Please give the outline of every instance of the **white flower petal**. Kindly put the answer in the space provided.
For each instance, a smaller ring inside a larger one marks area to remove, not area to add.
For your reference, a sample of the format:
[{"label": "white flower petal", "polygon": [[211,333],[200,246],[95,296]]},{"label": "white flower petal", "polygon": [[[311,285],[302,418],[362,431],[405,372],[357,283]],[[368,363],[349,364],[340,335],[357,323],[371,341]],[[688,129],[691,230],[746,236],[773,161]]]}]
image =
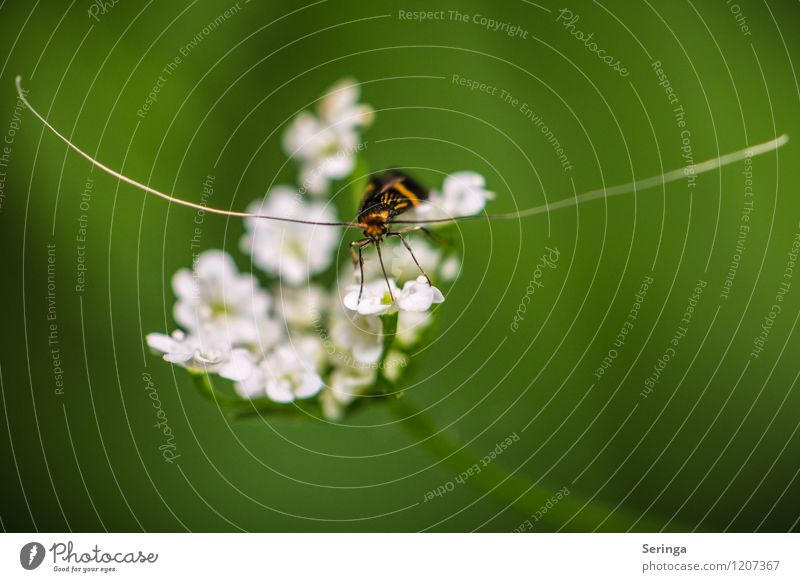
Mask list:
[{"label": "white flower petal", "polygon": [[320,102],[318,108],[319,118],[309,112],[302,112],[288,125],[283,137],[283,146],[286,153],[297,160],[300,166],[300,182],[303,190],[318,195],[328,192],[330,180],[344,178],[351,173],[354,165],[356,147],[360,140],[357,128],[369,125],[373,121],[374,113],[371,107],[358,103],[359,93],[358,83],[352,79],[343,79],[328,90]]},{"label": "white flower petal", "polygon": [[[393,237],[381,243],[384,265],[387,273],[391,278],[401,283],[416,279],[420,274],[420,269],[406,247],[397,238]],[[411,247],[414,255],[421,266],[428,274],[435,274],[441,259],[441,251],[433,246],[421,237],[410,237],[406,240]],[[383,273],[379,261],[374,256],[364,262],[364,272],[365,280],[371,280],[382,279]]]},{"label": "white flower petal", "polygon": [[[250,218],[246,223],[247,232],[241,242],[242,249],[252,255],[254,263],[268,274],[281,277],[284,283],[294,286],[307,282],[310,277],[325,270],[330,266],[339,243],[339,228],[275,222]],[[268,215],[324,222],[336,222],[334,210],[330,205],[305,202],[297,190],[284,186],[275,186],[263,201],[252,204],[248,210]]]},{"label": "white flower petal", "polygon": [[470,215],[480,212],[485,206],[487,199],[493,199],[495,193],[485,190],[485,179],[481,175],[474,172],[463,171],[449,175],[444,182],[441,203],[442,209],[451,214]]},{"label": "white flower petal", "polygon": [[283,286],[276,292],[275,303],[278,312],[288,324],[296,328],[307,328],[319,323],[328,300],[325,290],[317,285],[310,285],[305,287],[295,287]]},{"label": "white flower petal", "polygon": [[239,396],[250,399],[264,396],[266,394],[265,385],[265,381],[263,375],[258,367],[256,367],[253,373],[243,380],[239,381],[234,384],[234,388]]},{"label": "white flower petal", "polygon": [[[380,343],[376,342],[372,343],[364,342],[358,342],[353,345],[352,352],[354,359],[357,363],[367,365],[377,363],[383,351],[382,340]],[[376,337],[380,340],[380,336]]]},{"label": "white flower petal", "polygon": [[320,162],[319,169],[325,176],[332,178],[343,178],[348,176],[354,168],[355,164],[355,158],[351,151],[345,150],[341,150],[335,154],[325,158]]},{"label": "white flower petal", "polygon": [[400,310],[419,312],[425,311],[430,308],[432,304],[444,302],[444,297],[438,288],[430,286],[424,276],[420,276],[414,281],[406,282],[400,295],[396,300],[397,305]]},{"label": "white flower petal", "polygon": [[224,378],[235,381],[242,381],[247,379],[254,371],[254,365],[250,356],[246,350],[236,349],[231,352],[229,359],[219,367],[218,374]]},{"label": "white flower petal", "polygon": [[344,366],[334,370],[331,374],[328,388],[322,392],[320,399],[323,409],[323,415],[330,420],[340,420],[347,407],[366,389],[374,383],[377,371],[374,367],[364,368]]},{"label": "white flower petal", "polygon": [[186,269],[181,269],[176,272],[172,279],[172,285],[174,293],[181,299],[190,299],[194,297],[198,294],[198,287],[190,270]]},{"label": "white flower petal", "polygon": [[352,78],[343,78],[330,88],[319,104],[319,112],[321,117],[330,123],[335,123],[338,119],[340,115],[356,105],[360,94],[360,88],[358,82]]},{"label": "white flower petal", "polygon": [[301,167],[300,178],[300,183],[303,189],[314,195],[321,195],[327,193],[329,182],[329,178],[325,173],[321,172],[317,166],[307,164]]},{"label": "white flower petal", "polygon": [[362,315],[379,315],[388,312],[392,305],[383,303],[382,299],[378,299],[366,297],[362,294],[359,300],[359,290],[352,290],[345,296],[343,300],[345,307]]},{"label": "white flower petal", "polygon": [[396,339],[400,345],[407,347],[413,346],[418,342],[423,331],[429,326],[432,321],[431,313],[426,311],[421,312],[413,311],[400,311],[398,317]]},{"label": "white flower petal", "polygon": [[295,396],[298,398],[308,398],[318,394],[324,385],[322,378],[316,374],[309,373],[298,376],[298,385],[294,391]]},{"label": "white flower petal", "polygon": [[155,351],[162,353],[165,360],[192,370],[201,371],[207,373],[217,373],[226,378],[238,381],[246,380],[255,370],[249,351],[239,348],[234,348],[222,339],[212,334],[205,337],[198,335],[187,335],[177,332],[170,336],[166,336],[162,334],[148,334],[147,339],[148,345]]},{"label": "white flower petal", "polygon": [[269,398],[278,403],[288,403],[295,400],[295,394],[292,392],[290,383],[285,380],[276,380],[272,381],[268,381],[266,387],[266,393]]},{"label": "white flower petal", "polygon": [[235,276],[237,273],[237,269],[233,260],[228,254],[223,251],[217,250],[209,250],[202,253],[198,258],[194,268],[197,277],[205,279],[208,278],[216,278],[222,280]]},{"label": "white flower petal", "polygon": [[388,301],[390,296],[389,289],[391,289],[391,296],[396,298],[400,292],[393,279],[389,279],[388,287],[385,280],[381,279],[363,285],[363,290],[359,284],[349,286],[343,300],[345,307],[362,315],[374,315],[386,313],[394,309],[394,305]]},{"label": "white flower petal", "polygon": [[385,363],[384,374],[391,381],[396,381],[401,375],[403,370],[407,364],[407,357],[397,350],[393,350],[388,353]]},{"label": "white flower petal", "polygon": [[344,296],[343,301],[344,306],[348,309],[352,311],[357,311],[359,302],[359,290],[351,290]]},{"label": "white flower petal", "polygon": [[258,337],[258,322],[268,319],[268,311],[271,302],[268,294],[260,288],[257,281],[251,274],[239,274],[232,258],[222,251],[211,250],[199,255],[193,273],[185,269],[179,270],[173,278],[173,287],[179,297],[173,309],[175,320],[194,335],[202,334],[206,345],[221,338],[231,344],[252,344]]},{"label": "white flower petal", "polygon": [[370,365],[376,363],[381,355],[383,342],[382,335],[382,322],[377,315],[364,316],[345,309],[342,304],[332,306],[330,322],[330,334],[337,351],[333,355],[332,362],[339,362],[350,354],[357,364]]},{"label": "white flower petal", "polygon": [[163,353],[167,353],[173,351],[176,343],[175,339],[168,335],[159,333],[151,333],[146,335],[146,341],[148,345],[152,350]]},{"label": "white flower petal", "polygon": [[439,276],[446,281],[453,281],[458,275],[460,267],[460,262],[457,256],[454,254],[444,260],[439,269]]},{"label": "white flower petal", "polygon": [[296,156],[302,158],[308,156],[308,152],[312,152],[317,148],[315,147],[321,127],[314,115],[308,112],[300,112],[295,118],[288,127],[283,138],[283,146],[285,153],[291,157]]}]

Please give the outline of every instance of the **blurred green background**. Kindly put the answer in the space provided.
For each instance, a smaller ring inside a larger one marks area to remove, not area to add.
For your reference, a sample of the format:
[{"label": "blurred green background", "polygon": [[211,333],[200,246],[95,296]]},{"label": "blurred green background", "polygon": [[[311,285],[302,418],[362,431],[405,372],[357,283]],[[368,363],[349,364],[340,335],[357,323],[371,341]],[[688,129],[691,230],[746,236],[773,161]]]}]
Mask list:
[{"label": "blurred green background", "polygon": [[[146,332],[173,330],[170,277],[190,264],[195,212],[166,204],[96,172],[23,111],[16,127],[13,76],[21,74],[32,101],[66,134],[108,164],[153,185],[198,201],[205,176],[215,176],[214,205],[241,209],[275,183],[295,182],[297,169],[282,153],[280,137],[288,120],[340,77],[353,76],[363,83],[363,100],[377,109],[376,123],[364,134],[370,167],[408,166],[433,187],[445,173],[466,169],[481,172],[497,195],[493,211],[527,207],[683,166],[681,128],[651,63],[659,60],[683,109],[695,162],[787,133],[800,139],[797,2],[573,2],[574,28],[589,34],[630,72],[623,78],[556,20],[563,4],[518,1],[404,2],[244,2],[183,57],[144,118],[136,116],[163,69],[208,24],[236,4],[229,1],[149,2],[43,4],[5,2],[0,9],[0,131],[6,139],[0,223],[3,253],[0,447],[4,484],[0,516],[4,530],[215,531],[512,531],[528,521],[532,531],[634,529],[781,531],[798,530],[800,453],[798,372],[800,281],[783,277],[800,219],[798,142],[753,161],[750,226],[727,299],[721,296],[737,246],[745,199],[744,162],[698,178],[692,191],[682,182],[518,222],[462,224],[458,232],[466,260],[441,309],[440,334],[416,358],[405,399],[424,411],[429,427],[462,450],[455,455],[435,449],[384,405],[365,407],[343,425],[274,419],[231,422],[195,392],[186,373],[161,361],[143,346]],[[251,265],[237,247],[244,226],[236,220],[205,219],[201,245],[231,251],[243,270]],[[640,394],[676,331],[699,279],[707,282],[684,338],[647,399]],[[520,437],[481,475],[426,503],[425,495],[468,469],[467,454],[481,458],[514,433]],[[151,374],[181,458],[164,462],[143,374]],[[546,272],[516,333],[509,327],[546,245],[560,249],[559,266]],[[603,377],[596,376],[647,277],[654,278],[638,318]],[[760,357],[751,357],[753,345],[783,281],[791,282]],[[49,343],[48,244],[53,246],[57,345]],[[546,135],[524,114],[523,104],[544,119],[572,166],[565,170]],[[403,19],[399,11],[442,10],[445,19],[422,22]],[[538,521],[531,514],[564,486],[570,494]],[[494,95],[454,84],[453,74],[498,88]],[[481,24],[481,16],[521,28],[515,37]],[[59,348],[64,394],[57,394],[52,347]],[[85,289],[77,291],[79,258],[85,258]],[[94,180],[89,206],[80,207],[88,177]],[[86,245],[75,239],[85,226]]]}]

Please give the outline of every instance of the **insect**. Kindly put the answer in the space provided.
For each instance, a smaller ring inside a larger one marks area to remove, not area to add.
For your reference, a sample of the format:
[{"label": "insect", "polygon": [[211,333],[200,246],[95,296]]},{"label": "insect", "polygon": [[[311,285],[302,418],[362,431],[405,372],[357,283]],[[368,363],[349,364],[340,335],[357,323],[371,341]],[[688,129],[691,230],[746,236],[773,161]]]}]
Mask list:
[{"label": "insect", "polygon": [[98,161],[70,141],[31,105],[21,85],[21,76],[16,76],[16,85],[19,98],[38,119],[70,148],[102,171],[145,192],[176,204],[213,214],[321,226],[332,226],[363,229],[364,238],[351,243],[351,253],[360,270],[361,287],[359,294],[359,303],[363,292],[363,250],[374,244],[392,300],[392,292],[382,259],[380,243],[388,237],[398,237],[412,256],[415,263],[430,284],[430,279],[418,262],[404,235],[415,230],[430,234],[425,225],[459,222],[470,220],[515,220],[583,204],[592,201],[640,191],[701,174],[778,149],[788,142],[788,135],[784,134],[772,140],[693,165],[624,184],[592,190],[582,194],[518,211],[498,214],[475,214],[433,219],[403,219],[402,214],[428,200],[428,191],[412,178],[400,170],[389,170],[370,179],[361,201],[356,220],[349,222],[322,222],[220,209],[202,205],[164,193],[124,175]]},{"label": "insect", "polygon": [[384,267],[380,244],[387,237],[397,237],[401,241],[426,279],[429,285],[432,285],[430,278],[420,264],[404,236],[409,231],[420,230],[429,234],[431,233],[421,225],[391,230],[395,217],[419,205],[428,199],[428,191],[408,175],[398,170],[389,170],[383,174],[372,178],[366,188],[358,211],[357,220],[363,231],[365,237],[350,244],[353,261],[359,266],[360,280],[359,303],[363,292],[364,277],[363,272],[363,250],[371,245],[375,246],[391,299],[394,300],[391,287]]}]

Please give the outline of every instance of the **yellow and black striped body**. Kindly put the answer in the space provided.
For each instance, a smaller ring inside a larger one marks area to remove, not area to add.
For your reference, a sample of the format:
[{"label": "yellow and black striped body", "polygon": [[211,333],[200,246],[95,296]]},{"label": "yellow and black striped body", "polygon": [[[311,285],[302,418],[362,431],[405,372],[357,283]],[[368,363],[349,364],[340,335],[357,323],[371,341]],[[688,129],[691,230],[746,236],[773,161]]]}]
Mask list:
[{"label": "yellow and black striped body", "polygon": [[394,217],[416,206],[428,198],[428,193],[421,185],[404,173],[394,170],[390,170],[379,176],[372,178],[367,187],[362,200],[358,215],[358,222],[364,225],[364,234],[370,238],[380,238],[388,232],[389,225]]}]

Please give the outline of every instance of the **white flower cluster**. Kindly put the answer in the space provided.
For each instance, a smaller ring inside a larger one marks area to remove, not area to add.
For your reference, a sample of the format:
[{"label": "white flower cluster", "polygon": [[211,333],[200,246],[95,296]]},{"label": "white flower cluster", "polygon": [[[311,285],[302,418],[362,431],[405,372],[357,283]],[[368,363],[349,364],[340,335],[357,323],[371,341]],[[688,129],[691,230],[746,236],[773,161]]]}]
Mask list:
[{"label": "white flower cluster", "polygon": [[417,207],[415,211],[416,219],[423,220],[429,220],[477,214],[483,210],[487,201],[494,198],[494,193],[485,189],[485,178],[476,172],[462,171],[448,175],[445,179],[441,191],[431,191],[428,202]]},{"label": "white flower cluster", "polygon": [[359,128],[365,128],[371,124],[374,118],[373,108],[358,102],[360,91],[358,83],[353,79],[348,78],[342,80],[328,90],[319,102],[316,115],[307,111],[300,113],[292,122],[284,135],[283,144],[286,154],[297,161],[300,166],[299,181],[303,190],[317,196],[325,195],[332,180],[346,178],[354,170],[356,153],[360,148]]},{"label": "white flower cluster", "polygon": [[[407,363],[407,352],[418,343],[432,320],[431,307],[445,300],[441,291],[428,283],[406,249],[395,237],[381,243],[389,286],[377,261],[366,259],[363,286],[354,277],[349,258],[334,285],[321,286],[335,258],[341,235],[341,228],[247,219],[241,247],[270,281],[266,289],[253,274],[239,272],[231,256],[217,249],[200,254],[192,270],[182,269],[174,275],[172,283],[177,300],[173,315],[181,329],[169,335],[154,333],[147,336],[148,345],[170,363],[231,380],[241,398],[266,398],[279,404],[318,396],[325,417],[337,420],[356,399],[376,383],[379,374],[394,381]],[[291,123],[284,137],[285,150],[300,163],[301,191],[289,186],[276,186],[248,208],[249,212],[322,222],[337,221],[334,207],[320,195],[327,193],[330,181],[347,177],[355,166],[355,146],[360,138],[357,130],[372,122],[372,108],[358,103],[358,84],[346,79],[329,90],[319,103],[317,116],[304,111]],[[417,216],[433,217],[480,212],[492,194],[485,190],[482,176],[462,171],[446,178],[441,192],[432,192],[430,204],[419,207]],[[425,272],[438,281],[450,282],[458,275],[459,263],[455,254],[446,255],[419,236],[406,239]],[[397,313],[397,328],[390,352],[384,355],[383,315]],[[315,199],[306,199],[303,190],[313,194]]]}]

